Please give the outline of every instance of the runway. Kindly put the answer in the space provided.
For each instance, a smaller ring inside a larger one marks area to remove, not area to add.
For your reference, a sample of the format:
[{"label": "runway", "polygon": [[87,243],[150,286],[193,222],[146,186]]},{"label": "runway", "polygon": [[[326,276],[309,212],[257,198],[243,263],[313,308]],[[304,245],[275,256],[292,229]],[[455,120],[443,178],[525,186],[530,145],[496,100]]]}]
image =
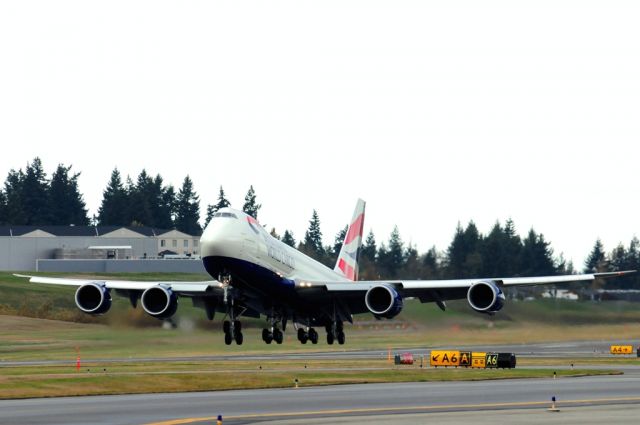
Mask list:
[{"label": "runway", "polygon": [[582,406],[629,404],[631,409],[637,409],[640,402],[640,373],[626,375],[555,379],[527,379],[469,382],[443,382],[353,385],[282,389],[108,396],[16,400],[0,401],[0,423],[16,425],[37,424],[100,424],[119,425],[160,423],[166,425],[211,423],[218,414],[224,415],[225,424],[242,424],[286,419],[293,423],[299,423],[315,417],[353,417],[350,423],[370,422],[373,415],[406,414],[434,414],[441,412],[488,411],[509,411],[517,409],[547,409],[552,396],[556,396],[562,409],[578,409]]},{"label": "runway", "polygon": [[[592,341],[579,341],[536,343],[500,345],[476,345],[434,346],[421,348],[411,347],[392,347],[393,352],[410,352],[416,355],[428,356],[431,350],[442,349],[457,349],[469,351],[488,352],[507,352],[514,353],[519,357],[578,357],[609,356],[610,345],[631,345],[635,347],[640,347],[640,340],[613,340],[609,341],[596,340]],[[203,361],[247,361],[282,360],[315,360],[356,359],[381,359],[386,358],[388,354],[387,350],[351,350],[347,348],[340,350],[328,350],[322,351],[324,347],[318,344],[318,351],[306,352],[279,352],[271,354],[245,355],[228,355],[161,357],[120,358],[84,358],[82,361],[96,363],[139,363],[168,362]],[[0,366],[38,366],[74,364],[74,359],[61,360],[7,361],[0,361]]]}]

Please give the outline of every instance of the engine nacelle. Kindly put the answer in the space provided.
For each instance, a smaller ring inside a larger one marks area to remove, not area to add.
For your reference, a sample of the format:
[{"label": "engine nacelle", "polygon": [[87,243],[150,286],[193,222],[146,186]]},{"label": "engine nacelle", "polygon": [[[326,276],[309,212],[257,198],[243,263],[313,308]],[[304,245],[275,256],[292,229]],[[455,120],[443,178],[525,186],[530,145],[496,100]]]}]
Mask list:
[{"label": "engine nacelle", "polygon": [[483,313],[491,314],[500,310],[504,305],[505,297],[501,289],[494,283],[490,281],[483,281],[473,284],[469,289],[467,295],[467,299],[470,306],[476,311]]},{"label": "engine nacelle", "polygon": [[159,285],[148,288],[141,294],[141,304],[146,313],[159,319],[166,319],[172,316],[177,310],[178,304],[177,297],[171,289]]},{"label": "engine nacelle", "polygon": [[365,293],[365,302],[366,306],[372,314],[377,317],[382,317],[390,319],[398,315],[401,311],[403,307],[403,300],[399,293],[392,287],[388,285],[379,285],[371,288]]},{"label": "engine nacelle", "polygon": [[112,302],[109,289],[103,284],[98,282],[91,282],[78,287],[75,294],[75,301],[78,308],[85,313],[95,315],[105,314],[110,308]]}]

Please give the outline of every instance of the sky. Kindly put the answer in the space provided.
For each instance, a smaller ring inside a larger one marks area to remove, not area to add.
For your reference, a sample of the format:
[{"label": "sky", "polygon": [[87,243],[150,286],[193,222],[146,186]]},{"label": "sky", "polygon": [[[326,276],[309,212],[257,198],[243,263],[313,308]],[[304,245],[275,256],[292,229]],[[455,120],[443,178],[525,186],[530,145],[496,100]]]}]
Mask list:
[{"label": "sky", "polygon": [[639,231],[638,161],[640,150],[640,3],[632,1],[403,1],[145,1],[60,1],[9,1],[0,3],[0,177],[39,156],[49,176],[60,162],[80,172],[79,184],[91,216],[96,213],[113,167],[135,178],[143,168],[178,188],[188,173],[200,197],[203,217],[206,205],[215,202],[221,184],[235,207],[240,208],[250,184],[263,205],[258,219],[269,228],[292,229],[297,240],[303,236],[314,208],[318,211],[327,244],[350,218],[358,196],[367,201],[365,232],[372,228],[379,242],[385,241],[396,224],[404,240],[421,250],[448,248],[458,222],[473,220],[484,234],[499,220],[513,219],[521,235],[533,227],[579,268],[598,237],[609,251],[620,242],[627,244]]}]

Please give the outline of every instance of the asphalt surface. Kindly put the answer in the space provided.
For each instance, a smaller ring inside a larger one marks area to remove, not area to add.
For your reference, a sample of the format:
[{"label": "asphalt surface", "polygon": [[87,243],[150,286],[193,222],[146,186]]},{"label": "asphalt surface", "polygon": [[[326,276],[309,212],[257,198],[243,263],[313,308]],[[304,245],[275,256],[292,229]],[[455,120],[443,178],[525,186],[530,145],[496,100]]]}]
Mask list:
[{"label": "asphalt surface", "polygon": [[[0,423],[16,425],[35,424],[108,424],[113,425],[158,423],[167,424],[187,423],[212,424],[217,414],[222,414],[226,424],[254,423],[267,420],[294,419],[303,422],[306,418],[352,416],[371,419],[380,415],[524,409],[545,409],[550,406],[551,397],[556,395],[559,408],[619,404],[640,404],[640,373],[625,375],[555,379],[529,379],[470,382],[446,382],[352,385],[302,388],[184,393],[13,400],[0,401]],[[166,422],[173,419],[189,419],[186,421]]]},{"label": "asphalt surface", "polygon": [[[421,348],[393,348],[393,352],[410,352],[417,356],[421,355],[428,356],[431,350],[444,349],[457,349],[469,351],[488,352],[507,352],[514,353],[519,357],[562,357],[609,356],[610,345],[632,345],[636,348],[640,346],[640,340],[621,340],[609,341],[595,340],[593,341],[578,341],[526,344],[492,345],[476,345],[436,346]],[[180,357],[101,358],[84,358],[83,362],[110,363],[137,363],[203,361],[248,361],[271,360],[312,360],[361,359],[387,358],[388,352],[384,350],[350,350],[346,348],[340,351],[325,351],[294,353],[281,353],[254,355],[221,355]],[[0,366],[17,366],[56,365],[75,364],[75,359],[65,360],[6,361],[0,360]],[[322,350],[322,346],[318,346],[318,350]]]}]

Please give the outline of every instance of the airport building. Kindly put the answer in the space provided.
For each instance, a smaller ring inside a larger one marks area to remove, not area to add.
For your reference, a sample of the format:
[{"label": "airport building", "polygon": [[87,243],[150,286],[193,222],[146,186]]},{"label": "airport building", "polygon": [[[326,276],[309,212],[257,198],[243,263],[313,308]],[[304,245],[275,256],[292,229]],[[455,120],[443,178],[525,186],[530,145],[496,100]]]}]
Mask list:
[{"label": "airport building", "polygon": [[[119,271],[164,271],[199,272],[203,270],[200,261],[183,261],[199,258],[199,236],[190,235],[176,230],[157,229],[148,227],[120,226],[13,226],[0,226],[0,270],[9,271],[82,271],[90,272]],[[180,259],[185,264],[172,267]],[[196,267],[187,263],[197,263]]]}]

